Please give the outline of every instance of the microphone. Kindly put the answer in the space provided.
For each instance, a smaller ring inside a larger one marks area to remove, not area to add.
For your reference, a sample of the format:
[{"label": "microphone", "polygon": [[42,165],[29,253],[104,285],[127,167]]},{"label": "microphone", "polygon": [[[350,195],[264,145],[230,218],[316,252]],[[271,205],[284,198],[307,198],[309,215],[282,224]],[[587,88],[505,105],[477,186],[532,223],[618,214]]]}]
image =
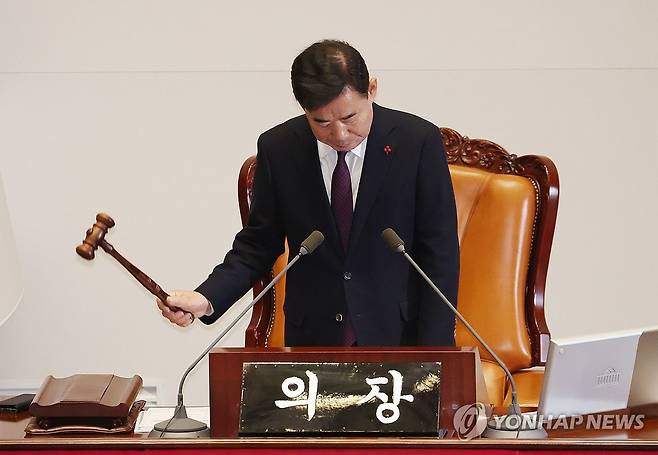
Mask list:
[{"label": "microphone", "polygon": [[508,439],[519,438],[547,438],[547,433],[537,422],[524,419],[518,401],[516,384],[510,371],[504,363],[454,306],[444,295],[406,251],[404,242],[392,228],[387,228],[381,234],[382,238],[393,252],[402,253],[405,257],[469,331],[486,350],[504,371],[511,386],[511,402],[507,415],[503,417],[502,421],[489,421],[483,436],[487,437]]},{"label": "microphone", "polygon": [[313,253],[317,247],[318,247],[323,243],[324,239],[324,235],[319,231],[315,230],[301,243],[300,250],[300,255],[307,255]]},{"label": "microphone", "polygon": [[177,403],[173,417],[164,421],[157,423],[149,435],[150,438],[197,438],[209,436],[209,429],[205,423],[187,417],[183,396],[183,386],[188,375],[206,355],[242,318],[284,275],[301,257],[312,253],[324,242],[324,235],[319,231],[315,230],[301,243],[300,250],[284,269],[275,276],[272,280],[252,301],[210,344],[194,362],[187,368],[180,381],[178,390]]}]

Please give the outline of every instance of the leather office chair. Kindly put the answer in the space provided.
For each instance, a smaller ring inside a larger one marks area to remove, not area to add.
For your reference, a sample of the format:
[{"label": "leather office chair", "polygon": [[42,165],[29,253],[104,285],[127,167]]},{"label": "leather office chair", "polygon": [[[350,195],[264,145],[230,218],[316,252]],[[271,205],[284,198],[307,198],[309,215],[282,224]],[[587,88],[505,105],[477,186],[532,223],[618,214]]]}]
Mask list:
[{"label": "leather office chair", "polygon": [[[551,160],[545,157],[530,155],[518,157],[507,153],[501,146],[487,140],[470,139],[449,128],[441,128],[456,199],[461,261],[458,308],[506,364],[515,377],[521,407],[536,407],[543,382],[543,366],[546,360],[550,336],[544,316],[544,289],[558,206],[559,184],[557,169]],[[254,308],[251,320],[246,332],[246,346],[284,346],[284,320],[285,276]],[[498,406],[509,401],[509,388],[502,369],[492,361],[485,349],[479,348],[491,403]],[[247,224],[256,160],[252,155],[242,166],[238,184],[238,197],[243,226]],[[276,262],[271,273],[254,286],[254,296],[286,265],[287,250]],[[459,322],[456,328],[456,344],[463,346],[476,346],[477,342]]]}]

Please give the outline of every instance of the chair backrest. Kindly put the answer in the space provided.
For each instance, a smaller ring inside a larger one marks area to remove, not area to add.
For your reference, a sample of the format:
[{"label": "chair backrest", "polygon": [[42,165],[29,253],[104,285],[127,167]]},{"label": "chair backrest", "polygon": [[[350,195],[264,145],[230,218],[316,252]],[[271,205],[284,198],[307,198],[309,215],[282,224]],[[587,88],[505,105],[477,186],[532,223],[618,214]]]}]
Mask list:
[{"label": "chair backrest", "polygon": [[[487,140],[470,139],[449,128],[441,128],[456,199],[461,261],[458,308],[513,371],[545,363],[550,337],[544,314],[544,289],[558,206],[559,184],[557,169],[551,160],[545,157],[529,155],[519,157],[509,154],[500,146]],[[246,346],[283,346],[285,286],[285,280],[281,280],[254,308],[251,320],[246,332]],[[243,226],[247,223],[256,162],[255,156],[245,161],[240,172],[238,197]],[[287,250],[275,263],[272,272],[254,285],[254,294],[258,293],[287,262]],[[457,345],[478,345],[463,325],[458,323],[456,329]],[[482,358],[488,358],[488,354],[481,349]]]}]

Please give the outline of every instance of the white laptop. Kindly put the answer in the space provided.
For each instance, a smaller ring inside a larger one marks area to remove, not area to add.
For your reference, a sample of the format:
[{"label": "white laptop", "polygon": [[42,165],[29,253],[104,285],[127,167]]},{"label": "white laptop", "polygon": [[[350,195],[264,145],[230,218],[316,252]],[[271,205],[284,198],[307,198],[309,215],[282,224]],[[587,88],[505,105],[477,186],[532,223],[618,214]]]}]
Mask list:
[{"label": "white laptop", "polygon": [[544,379],[538,410],[538,414],[548,417],[555,417],[563,415],[580,415],[614,410],[658,402],[658,328],[650,328],[576,338],[552,340],[549,350]]}]

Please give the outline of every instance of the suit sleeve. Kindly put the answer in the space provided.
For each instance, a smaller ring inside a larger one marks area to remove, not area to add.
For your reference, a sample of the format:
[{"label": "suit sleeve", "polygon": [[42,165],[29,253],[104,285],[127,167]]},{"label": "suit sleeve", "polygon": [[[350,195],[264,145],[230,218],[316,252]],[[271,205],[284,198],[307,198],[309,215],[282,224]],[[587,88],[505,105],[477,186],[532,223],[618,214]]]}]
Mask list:
[{"label": "suit sleeve", "polygon": [[[459,248],[455,200],[440,130],[435,126],[428,133],[424,143],[418,171],[417,188],[417,205],[415,229],[414,254],[418,263],[451,303],[457,307],[457,295],[459,271]],[[455,316],[449,308],[423,280],[419,285],[418,345],[450,346],[455,344]]]},{"label": "suit sleeve", "polygon": [[236,236],[231,249],[226,255],[223,262],[214,268],[211,274],[196,290],[205,296],[210,302],[213,308],[213,314],[200,318],[206,325],[214,322],[236,301],[243,296],[256,281],[264,275],[284,249],[284,235],[278,213],[270,163],[268,156],[263,146],[261,137],[258,142],[257,164],[254,178],[253,197],[250,209],[249,223]]}]

